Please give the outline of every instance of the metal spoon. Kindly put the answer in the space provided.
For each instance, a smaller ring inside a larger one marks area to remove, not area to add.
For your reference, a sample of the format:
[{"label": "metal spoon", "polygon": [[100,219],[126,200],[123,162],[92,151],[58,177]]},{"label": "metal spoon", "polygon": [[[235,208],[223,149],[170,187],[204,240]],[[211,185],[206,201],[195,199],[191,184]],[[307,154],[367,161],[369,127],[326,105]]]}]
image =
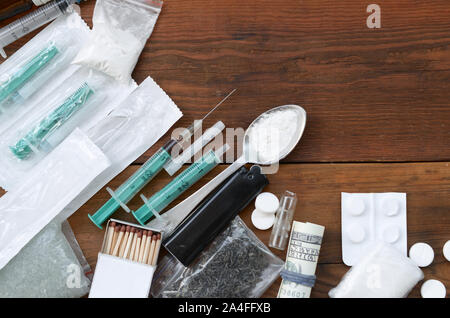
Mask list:
[{"label": "metal spoon", "polygon": [[[246,131],[244,136],[243,149],[243,155],[208,183],[186,199],[162,215],[149,222],[147,226],[164,231],[165,236],[170,235],[173,231],[194,209],[201,201],[219,185],[240,168],[248,163],[263,165],[268,165],[276,163],[286,157],[295,147],[303,134],[306,123],[306,112],[302,107],[295,105],[286,105],[277,107],[271,109],[262,114],[252,122]],[[278,157],[273,160],[262,160],[260,155],[256,152],[251,153],[250,149],[257,149],[256,145],[251,144],[250,135],[249,133],[257,123],[271,113],[285,110],[292,110],[296,111],[298,119],[296,132],[291,136],[286,136],[286,138],[291,138],[288,146],[281,150]]]}]

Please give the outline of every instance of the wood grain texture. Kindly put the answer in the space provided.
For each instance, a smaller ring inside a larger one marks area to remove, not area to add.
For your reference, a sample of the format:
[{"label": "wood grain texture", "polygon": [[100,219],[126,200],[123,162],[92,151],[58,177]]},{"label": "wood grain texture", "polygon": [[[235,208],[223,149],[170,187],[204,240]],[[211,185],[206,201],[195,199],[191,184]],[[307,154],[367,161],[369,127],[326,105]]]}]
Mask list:
[{"label": "wood grain texture", "polygon": [[[419,1],[412,0],[378,1],[382,11],[382,29],[368,29],[366,25],[366,3],[356,0],[339,1],[259,0],[244,1],[166,0],[156,28],[141,57],[134,73],[134,78],[141,83],[149,74],[160,84],[186,114],[179,124],[186,128],[194,118],[199,118],[233,88],[239,89],[236,96],[214,114],[208,123],[221,118],[228,127],[245,127],[260,113],[275,106],[292,103],[302,105],[308,112],[308,125],[301,145],[284,162],[419,161],[437,161],[450,160],[450,19],[450,6],[447,0]],[[81,5],[83,16],[90,24],[95,1],[88,1]],[[7,48],[9,54],[26,42],[30,37],[26,37]],[[138,162],[143,162],[152,152],[148,152]]]},{"label": "wood grain texture", "polygon": [[[166,0],[156,28],[144,50],[133,75],[139,84],[150,74],[180,107],[185,115],[175,127],[186,127],[195,119],[200,118],[232,89],[237,88],[238,92],[206,121],[206,127],[221,119],[229,128],[246,127],[261,113],[275,106],[292,103],[302,105],[308,113],[307,128],[299,146],[285,159],[278,174],[269,177],[271,183],[266,190],[278,193],[288,189],[297,193],[299,198],[295,219],[325,225],[326,231],[317,272],[318,280],[311,297],[324,297],[348,269],[341,261],[340,192],[374,192],[399,191],[408,193],[408,246],[422,240],[432,245],[436,254],[435,263],[424,270],[427,279],[436,277],[450,287],[450,268],[442,255],[442,246],[450,237],[450,19],[450,3],[446,0],[417,1],[413,0],[377,1],[382,11],[382,29],[371,30],[366,27],[366,3],[360,1],[238,0]],[[90,264],[94,267],[104,234],[87,219],[87,214],[95,212],[109,197],[104,188],[70,218],[71,225]],[[149,196],[169,181],[168,177],[163,173],[142,191]],[[249,223],[252,206],[240,215],[266,245],[271,231],[258,231]],[[107,185],[115,189],[139,167],[134,164]],[[90,0],[81,4],[82,16],[91,25],[95,1]],[[6,50],[10,55],[34,36],[36,32],[9,46]],[[166,139],[167,135],[135,163],[143,163]],[[279,279],[263,296],[274,297],[278,291]],[[120,211],[115,217],[133,222],[132,216]],[[184,198],[212,177],[216,171],[185,194]],[[133,209],[141,204],[139,197],[129,203]],[[285,252],[274,251],[280,258],[285,259]],[[417,287],[410,296],[419,297]],[[12,19],[0,23],[3,27]]]},{"label": "wood grain texture", "polygon": [[[299,198],[294,220],[320,224],[326,227],[324,239],[319,260],[318,281],[313,293],[312,297],[326,297],[329,289],[338,283],[342,275],[348,268],[342,264],[341,241],[341,218],[340,203],[341,192],[406,192],[408,211],[408,247],[419,241],[429,243],[434,249],[436,254],[435,261],[429,268],[424,269],[427,278],[437,277],[450,287],[450,274],[448,265],[442,255],[442,247],[450,237],[450,162],[439,163],[393,164],[283,164],[277,174],[268,176],[270,183],[265,190],[279,194],[287,189],[298,194]],[[94,266],[101,246],[104,233],[94,226],[86,215],[95,212],[110,197],[104,188],[83,207],[69,219],[73,229],[89,263]],[[250,220],[251,213],[254,207],[253,202],[240,215],[249,227],[267,245],[271,231],[260,231],[253,227]],[[147,197],[161,188],[170,180],[167,174],[161,173],[142,191]],[[209,180],[226,167],[224,164],[209,174],[200,182],[184,194],[172,206],[186,197]],[[109,187],[116,188],[139,167],[132,165],[110,183]],[[120,210],[112,217],[129,221],[136,222],[131,216]],[[264,296],[276,296],[280,282],[276,282]],[[142,203],[139,198],[134,198],[130,203],[130,208],[137,209]],[[286,251],[273,250],[274,253],[284,260]]]}]

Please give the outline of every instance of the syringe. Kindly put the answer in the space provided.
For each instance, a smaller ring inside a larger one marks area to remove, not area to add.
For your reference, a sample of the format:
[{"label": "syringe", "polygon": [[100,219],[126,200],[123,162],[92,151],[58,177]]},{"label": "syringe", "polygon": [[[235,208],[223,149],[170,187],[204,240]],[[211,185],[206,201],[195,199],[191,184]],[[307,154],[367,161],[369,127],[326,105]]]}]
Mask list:
[{"label": "syringe", "polygon": [[142,195],[141,197],[144,201],[145,204],[141,206],[138,210],[133,212],[133,214],[140,224],[144,225],[153,215],[157,215],[180,195],[198,181],[220,163],[220,158],[229,148],[228,144],[226,144],[215,152],[211,150],[199,160],[195,162],[175,178],[161,190],[156,193],[148,200]]},{"label": "syringe", "polygon": [[132,211],[125,205],[152,180],[163,168],[171,158],[171,151],[175,145],[180,144],[192,136],[206,118],[230,96],[236,90],[234,90],[229,94],[200,120],[197,120],[191,125],[176,139],[171,139],[149,159],[130,177],[115,191],[109,188],[106,189],[112,197],[93,215],[89,214],[88,216],[95,225],[101,228],[103,223],[116,211],[121,207],[128,213]]},{"label": "syringe", "polygon": [[77,2],[78,3],[82,0],[55,0],[41,7],[27,15],[19,19],[0,29],[0,53],[4,59],[7,57],[3,47],[5,47],[49,22],[64,14],[72,11],[72,5]]}]

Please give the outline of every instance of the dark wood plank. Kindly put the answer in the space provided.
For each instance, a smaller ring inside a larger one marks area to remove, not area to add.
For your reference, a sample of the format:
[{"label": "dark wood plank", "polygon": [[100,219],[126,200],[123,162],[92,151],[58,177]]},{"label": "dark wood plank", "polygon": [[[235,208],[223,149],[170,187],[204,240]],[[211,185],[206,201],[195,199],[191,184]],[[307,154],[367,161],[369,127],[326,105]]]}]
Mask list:
[{"label": "dark wood plank", "polygon": [[[308,111],[309,119],[305,135],[299,147],[284,162],[422,161],[450,161],[450,45],[450,6],[447,0],[419,1],[410,0],[378,1],[382,11],[382,29],[375,30],[366,28],[366,4],[356,0],[337,1],[260,0],[240,1],[166,0],[158,24],[135,69],[134,76],[139,83],[150,74],[164,88],[186,114],[179,124],[185,127],[194,119],[199,118],[233,88],[238,88],[238,93],[208,120],[208,125],[221,118],[228,127],[246,127],[257,115],[274,106],[290,103],[300,104]],[[95,1],[89,1],[81,5],[83,16],[90,24]],[[25,43],[28,37],[7,48],[9,54]],[[143,162],[152,151],[148,151],[138,162]]]},{"label": "dark wood plank", "polygon": [[[340,192],[381,192],[394,191],[407,193],[408,217],[408,247],[417,242],[422,241],[429,243],[434,249],[436,254],[435,263],[425,270],[428,278],[437,277],[450,287],[450,273],[445,266],[445,261],[442,255],[442,246],[449,239],[450,227],[450,175],[449,162],[440,163],[388,164],[283,164],[277,174],[269,176],[270,183],[266,190],[279,194],[288,189],[297,193],[299,199],[294,220],[312,222],[326,226],[324,240],[319,261],[320,263],[318,274],[319,281],[313,294],[316,297],[325,297],[331,286],[336,285],[347,267],[342,264],[341,251]],[[94,213],[109,197],[104,188],[69,219],[78,240],[90,264],[94,266],[104,233],[95,227],[87,217],[87,213]],[[271,231],[259,231],[254,228],[250,220],[253,204],[240,214],[243,219],[262,241],[267,245]],[[170,179],[165,173],[161,173],[151,184],[144,188],[143,192],[147,197],[164,186]],[[108,185],[115,189],[139,167],[131,166]],[[225,167],[222,165],[182,196],[178,202],[189,195]],[[132,216],[120,211],[113,217],[134,222]],[[138,197],[129,202],[132,209],[137,209],[142,203]],[[275,283],[265,296],[275,296],[279,285]],[[281,258],[285,260],[285,251],[272,250]]]}]

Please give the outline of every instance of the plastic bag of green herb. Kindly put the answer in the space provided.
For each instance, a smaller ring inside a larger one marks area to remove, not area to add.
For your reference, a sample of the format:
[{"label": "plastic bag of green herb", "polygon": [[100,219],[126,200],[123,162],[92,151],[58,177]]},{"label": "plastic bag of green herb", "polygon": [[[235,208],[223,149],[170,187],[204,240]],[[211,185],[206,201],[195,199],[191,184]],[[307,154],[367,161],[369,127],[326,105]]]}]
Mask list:
[{"label": "plastic bag of green herb", "polygon": [[152,293],[154,297],[170,298],[174,297],[187,298],[259,298],[277,278],[284,265],[283,261],[272,253],[255,235],[244,223],[238,215],[231,223],[189,267],[185,267],[172,256],[167,255],[159,264],[153,280]]}]

